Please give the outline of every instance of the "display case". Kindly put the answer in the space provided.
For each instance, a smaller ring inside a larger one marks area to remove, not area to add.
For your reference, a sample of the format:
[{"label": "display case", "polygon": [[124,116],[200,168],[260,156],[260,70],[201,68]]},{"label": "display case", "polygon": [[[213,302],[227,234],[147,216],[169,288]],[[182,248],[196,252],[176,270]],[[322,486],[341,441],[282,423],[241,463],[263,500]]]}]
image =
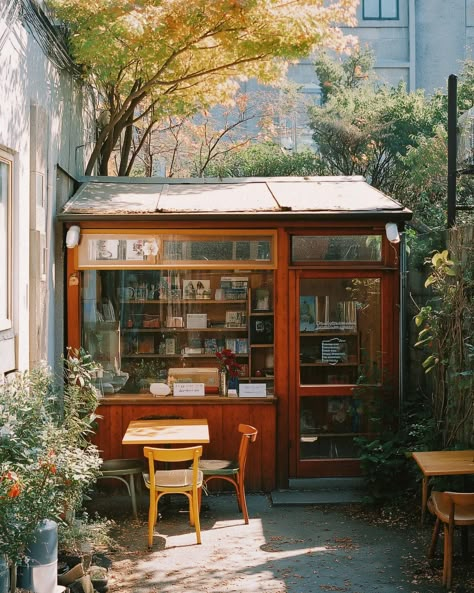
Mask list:
[{"label": "display case", "polygon": [[[93,346],[94,339],[90,332],[92,323],[96,322],[113,324],[115,341],[102,339],[100,355],[116,361],[115,368],[130,376],[123,391],[135,393],[148,392],[150,383],[168,381],[168,369],[173,368],[207,368],[220,366],[215,353],[228,349],[234,353],[240,366],[240,381],[265,383],[269,394],[273,393],[273,271],[247,271],[242,274],[227,270],[138,270],[90,270],[84,272],[83,293],[84,343]],[[214,393],[215,389],[206,389],[206,393]]]}]

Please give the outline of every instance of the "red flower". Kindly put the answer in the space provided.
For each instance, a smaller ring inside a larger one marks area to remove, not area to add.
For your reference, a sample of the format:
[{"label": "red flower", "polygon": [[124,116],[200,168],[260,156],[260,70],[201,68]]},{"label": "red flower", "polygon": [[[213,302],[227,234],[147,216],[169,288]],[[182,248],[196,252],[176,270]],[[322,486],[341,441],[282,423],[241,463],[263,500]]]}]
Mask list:
[{"label": "red flower", "polygon": [[235,353],[229,349],[223,349],[222,351],[216,352],[216,356],[221,365],[221,369],[232,377],[238,376],[242,366],[241,364],[237,362]]},{"label": "red flower", "polygon": [[21,492],[21,488],[18,482],[17,482],[8,490],[7,495],[10,498],[15,498],[19,496]]}]

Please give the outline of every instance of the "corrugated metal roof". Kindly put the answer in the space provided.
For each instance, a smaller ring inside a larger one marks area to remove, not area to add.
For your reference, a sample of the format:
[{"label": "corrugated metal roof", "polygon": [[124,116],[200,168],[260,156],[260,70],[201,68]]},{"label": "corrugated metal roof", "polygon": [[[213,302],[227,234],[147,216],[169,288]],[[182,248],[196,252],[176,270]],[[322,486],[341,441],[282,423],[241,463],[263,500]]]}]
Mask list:
[{"label": "corrugated metal roof", "polygon": [[347,178],[330,178],[306,183],[296,183],[291,180],[280,182],[268,181],[268,187],[281,206],[296,211],[377,211],[381,210],[390,211],[400,211],[402,208],[400,204],[371,186],[362,179],[358,180]]},{"label": "corrugated metal roof", "polygon": [[277,178],[189,179],[123,178],[97,177],[83,179],[80,188],[65,205],[59,217],[70,220],[74,215],[95,217],[121,215],[186,215],[195,214],[224,215],[278,214],[282,215],[320,213],[332,214],[373,213],[399,214],[408,219],[410,213],[395,201],[371,186],[361,177],[339,177]]},{"label": "corrugated metal roof", "polygon": [[65,205],[63,212],[87,214],[101,214],[110,212],[114,214],[135,213],[150,213],[156,211],[158,200],[164,184],[130,183],[118,183],[114,181],[100,182],[86,181]]},{"label": "corrugated metal roof", "polygon": [[213,184],[169,185],[166,192],[162,193],[158,206],[159,212],[244,212],[267,211],[280,211],[279,207],[265,182],[237,183],[222,182]]}]

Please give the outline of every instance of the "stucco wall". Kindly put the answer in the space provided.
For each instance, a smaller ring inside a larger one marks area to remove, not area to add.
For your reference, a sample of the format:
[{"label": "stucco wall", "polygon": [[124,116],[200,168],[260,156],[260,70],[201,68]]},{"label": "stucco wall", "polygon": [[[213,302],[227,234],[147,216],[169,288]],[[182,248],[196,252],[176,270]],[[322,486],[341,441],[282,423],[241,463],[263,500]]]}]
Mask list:
[{"label": "stucco wall", "polygon": [[[54,336],[54,286],[58,278],[53,256],[55,239],[53,221],[56,210],[56,173],[58,164],[73,176],[82,175],[84,148],[75,148],[90,142],[93,113],[91,98],[68,73],[59,71],[45,55],[43,50],[19,20],[6,12],[1,14],[0,30],[3,34],[0,55],[0,147],[13,156],[13,267],[12,290],[14,339],[2,340],[2,347],[14,352],[15,368],[25,369],[43,359],[51,364],[59,354]],[[0,372],[12,371],[9,357],[0,356]]]}]

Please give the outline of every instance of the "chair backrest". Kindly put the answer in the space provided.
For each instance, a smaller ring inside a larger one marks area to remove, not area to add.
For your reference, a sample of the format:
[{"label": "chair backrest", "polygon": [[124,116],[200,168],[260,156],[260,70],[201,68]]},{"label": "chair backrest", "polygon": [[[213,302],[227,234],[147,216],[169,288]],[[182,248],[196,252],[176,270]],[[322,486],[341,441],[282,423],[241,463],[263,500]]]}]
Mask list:
[{"label": "chair backrest", "polygon": [[144,455],[148,458],[149,466],[149,474],[150,486],[153,490],[155,486],[155,462],[176,463],[192,461],[193,475],[193,483],[197,482],[199,459],[202,454],[202,445],[197,446],[178,448],[161,448],[144,446]]},{"label": "chair backrest", "polygon": [[238,429],[242,435],[240,443],[238,457],[239,470],[242,480],[245,473],[245,468],[247,459],[248,451],[249,444],[255,442],[257,437],[258,431],[255,427],[249,425],[243,424],[239,424]]},{"label": "chair backrest", "polygon": [[439,503],[445,508],[445,511],[448,516],[448,521],[453,524],[474,524],[474,492],[470,493],[456,492],[448,491],[442,492],[433,493],[437,498]]}]

